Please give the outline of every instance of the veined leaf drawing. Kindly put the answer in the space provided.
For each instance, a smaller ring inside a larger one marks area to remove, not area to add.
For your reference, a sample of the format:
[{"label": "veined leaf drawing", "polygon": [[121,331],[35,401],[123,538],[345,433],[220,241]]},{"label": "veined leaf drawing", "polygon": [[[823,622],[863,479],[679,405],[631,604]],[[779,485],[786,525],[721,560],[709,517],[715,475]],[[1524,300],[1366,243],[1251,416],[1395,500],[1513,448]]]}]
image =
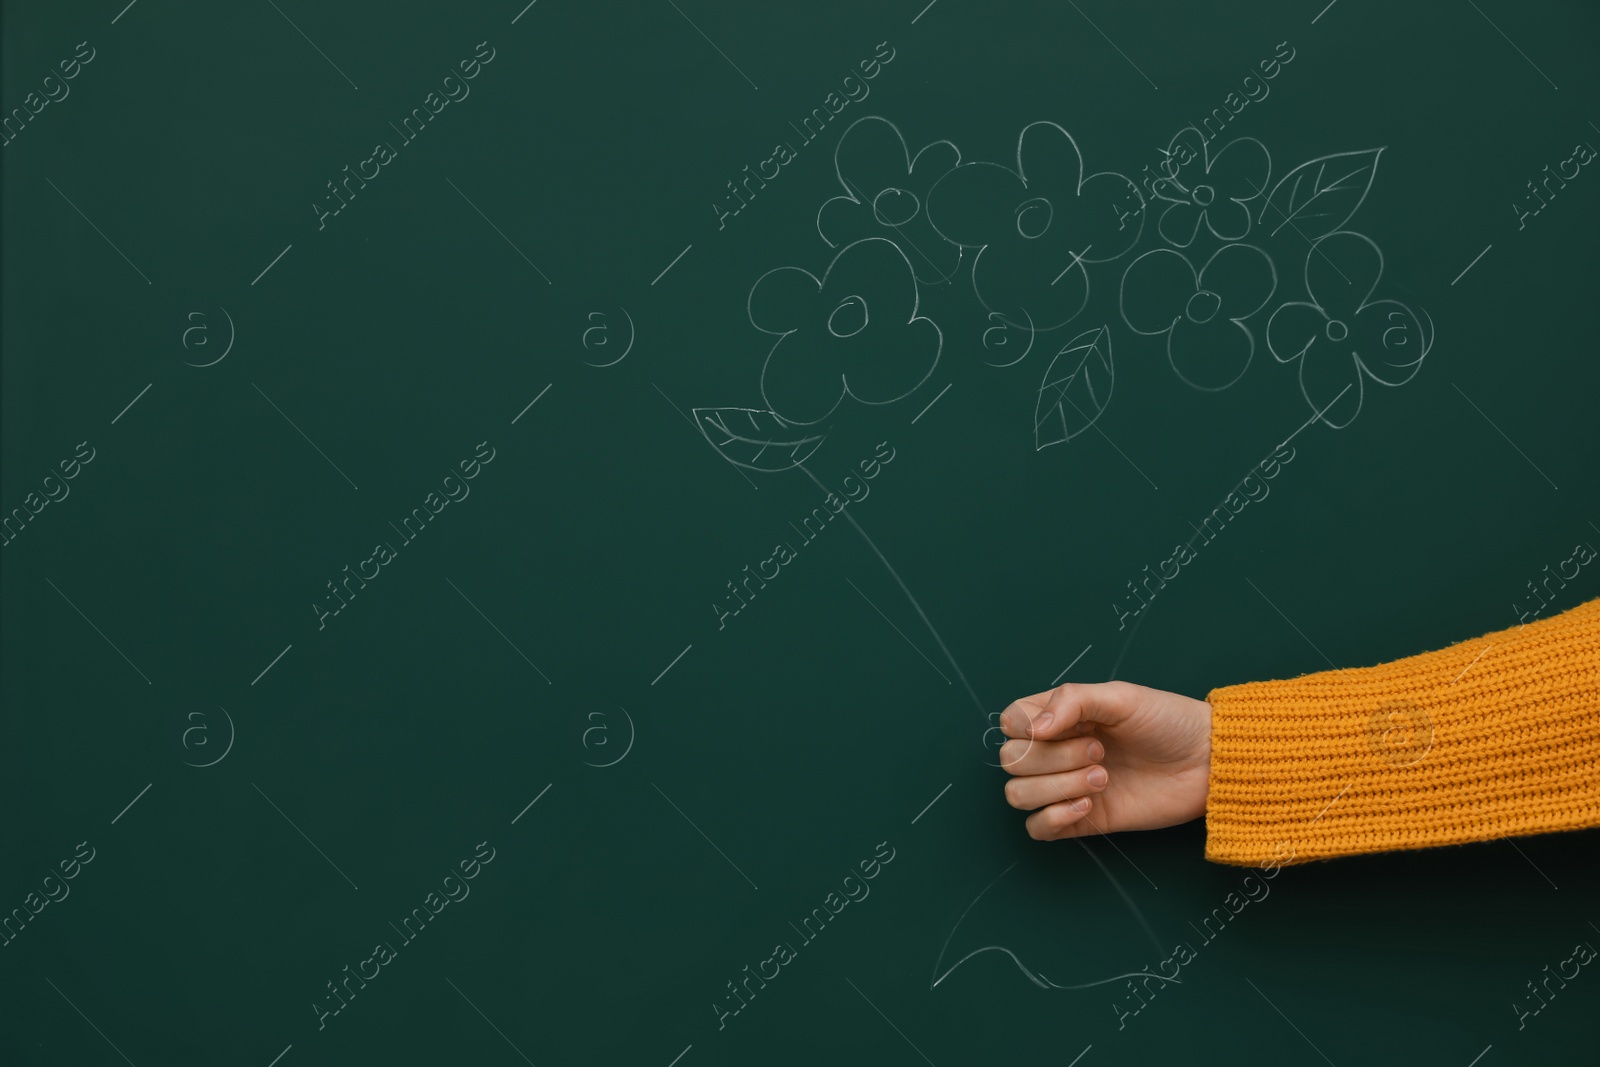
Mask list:
[{"label": "veined leaf drawing", "polygon": [[1307,241],[1314,241],[1343,227],[1354,215],[1369,193],[1383,147],[1328,155],[1305,162],[1284,175],[1274,187],[1261,208],[1257,224],[1268,227],[1268,235],[1274,235],[1287,226],[1293,226]]},{"label": "veined leaf drawing", "polygon": [[1103,412],[1111,397],[1115,374],[1109,332],[1105,325],[1083,333],[1072,339],[1054,358],[1045,372],[1037,399],[1035,419],[1036,450],[1069,440],[1091,427]]},{"label": "veined leaf drawing", "polygon": [[695,423],[710,444],[731,463],[749,469],[772,472],[793,468],[806,460],[825,439],[825,433],[808,434],[770,410],[729,407],[725,408],[694,408]]}]

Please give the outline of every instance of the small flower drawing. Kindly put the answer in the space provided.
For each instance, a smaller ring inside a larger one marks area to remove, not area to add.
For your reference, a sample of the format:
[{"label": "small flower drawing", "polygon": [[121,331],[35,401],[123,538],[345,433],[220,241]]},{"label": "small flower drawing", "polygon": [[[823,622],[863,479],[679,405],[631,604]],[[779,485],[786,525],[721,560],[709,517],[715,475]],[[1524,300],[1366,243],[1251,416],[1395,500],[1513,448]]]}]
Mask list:
[{"label": "small flower drawing", "polygon": [[767,357],[761,375],[762,396],[770,411],[789,423],[803,425],[822,421],[848,396],[867,404],[888,404],[908,396],[931,375],[942,350],[942,333],[934,322],[918,314],[918,291],[911,263],[896,243],[877,237],[857,241],[840,250],[821,279],[799,267],[781,267],[765,273],[753,286],[748,301],[749,320],[760,330],[778,337]]},{"label": "small flower drawing", "polygon": [[[1086,175],[1079,146],[1065,129],[1053,122],[1035,122],[1019,135],[1015,169],[992,163],[965,163],[944,174],[929,193],[928,213],[933,227],[952,243],[975,250],[972,285],[987,311],[1000,313],[1008,325],[1048,331],[1070,322],[1083,308],[1089,296],[1088,265],[1116,259],[1136,244],[1142,230],[1143,212],[1128,210],[1144,203],[1137,186],[1120,173],[1104,172]],[[1131,225],[1126,220],[1136,213],[1139,223]]]},{"label": "small flower drawing", "polygon": [[1203,135],[1192,126],[1177,133],[1167,151],[1170,162],[1165,166],[1169,175],[1153,184],[1155,196],[1168,203],[1157,226],[1163,238],[1176,247],[1185,248],[1194,242],[1202,222],[1219,241],[1240,241],[1251,229],[1251,208],[1246,204],[1266,192],[1271,171],[1271,158],[1264,144],[1253,138],[1237,138],[1213,153]]},{"label": "small flower drawing", "polygon": [[1121,295],[1122,316],[1132,330],[1145,335],[1166,335],[1169,362],[1180,380],[1200,391],[1220,391],[1234,384],[1250,366],[1255,348],[1255,336],[1244,321],[1267,305],[1277,286],[1277,273],[1271,260],[1261,249],[1243,243],[1220,247],[1197,272],[1185,255],[1170,248],[1154,248],[1135,259],[1124,274]]},{"label": "small flower drawing", "polygon": [[1435,337],[1430,318],[1427,325],[1406,305],[1391,299],[1371,298],[1381,279],[1384,263],[1382,252],[1368,237],[1351,231],[1335,231],[1315,241],[1307,257],[1304,280],[1309,300],[1287,302],[1277,307],[1268,323],[1267,340],[1274,357],[1283,364],[1299,360],[1299,380],[1305,399],[1324,424],[1336,429],[1349,425],[1360,412],[1366,380],[1393,387],[1406,383],[1419,371]]},{"label": "small flower drawing", "polygon": [[938,179],[960,163],[960,151],[948,140],[932,142],[912,156],[898,127],[880,116],[864,116],[849,125],[835,150],[836,173],[846,194],[826,201],[817,212],[818,232],[831,249],[864,237],[878,236],[894,241],[908,257],[919,284],[940,284],[950,281],[961,265],[962,249],[946,241],[930,224],[925,208],[929,190]]}]

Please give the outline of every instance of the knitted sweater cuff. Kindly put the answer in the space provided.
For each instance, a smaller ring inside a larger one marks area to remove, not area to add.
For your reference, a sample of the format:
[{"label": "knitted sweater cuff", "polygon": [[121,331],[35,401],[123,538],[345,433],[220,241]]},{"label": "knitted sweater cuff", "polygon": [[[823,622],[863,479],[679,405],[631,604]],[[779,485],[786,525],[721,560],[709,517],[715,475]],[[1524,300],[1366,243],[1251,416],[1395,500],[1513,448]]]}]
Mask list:
[{"label": "knitted sweater cuff", "polygon": [[1252,866],[1276,866],[1357,853],[1420,848],[1600,825],[1600,604],[1600,598],[1553,617],[1381,665],[1224,687],[1209,693],[1213,728],[1205,857],[1215,862]]}]

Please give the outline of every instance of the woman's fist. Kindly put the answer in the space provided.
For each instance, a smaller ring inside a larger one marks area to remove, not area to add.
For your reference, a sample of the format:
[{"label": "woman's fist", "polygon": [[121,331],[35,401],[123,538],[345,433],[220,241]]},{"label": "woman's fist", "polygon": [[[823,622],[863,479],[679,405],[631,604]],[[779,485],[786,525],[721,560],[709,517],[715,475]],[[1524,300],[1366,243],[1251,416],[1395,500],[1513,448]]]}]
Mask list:
[{"label": "woman's fist", "polygon": [[1182,696],[1119,681],[1095,684],[1067,684],[1011,703],[999,721],[1008,740],[1000,749],[1000,765],[1014,776],[1005,786],[1006,799],[1013,807],[1033,812],[1025,823],[1032,838],[1045,840],[1176,825],[1204,814],[1208,786],[1211,719],[1210,704]]}]

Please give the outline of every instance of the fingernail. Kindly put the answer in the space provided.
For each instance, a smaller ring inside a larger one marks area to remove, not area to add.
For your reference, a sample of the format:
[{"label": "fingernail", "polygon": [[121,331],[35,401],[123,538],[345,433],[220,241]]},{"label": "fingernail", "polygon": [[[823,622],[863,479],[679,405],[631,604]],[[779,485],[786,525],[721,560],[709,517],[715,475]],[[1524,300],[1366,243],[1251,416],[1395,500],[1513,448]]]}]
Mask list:
[{"label": "fingernail", "polygon": [[1090,785],[1096,787],[1101,787],[1105,785],[1108,778],[1107,773],[1102,767],[1095,767],[1090,769],[1086,777]]},{"label": "fingernail", "polygon": [[1103,745],[1096,739],[1087,748],[1087,754],[1091,762],[1098,762],[1104,757],[1105,753]]},{"label": "fingernail", "polygon": [[1077,798],[1071,802],[1070,806],[1074,811],[1082,812],[1087,810],[1090,803],[1087,798]]},{"label": "fingernail", "polygon": [[1036,736],[1048,729],[1053,720],[1053,713],[1047,711],[1043,712],[1032,721],[1030,729],[1030,736]]}]

